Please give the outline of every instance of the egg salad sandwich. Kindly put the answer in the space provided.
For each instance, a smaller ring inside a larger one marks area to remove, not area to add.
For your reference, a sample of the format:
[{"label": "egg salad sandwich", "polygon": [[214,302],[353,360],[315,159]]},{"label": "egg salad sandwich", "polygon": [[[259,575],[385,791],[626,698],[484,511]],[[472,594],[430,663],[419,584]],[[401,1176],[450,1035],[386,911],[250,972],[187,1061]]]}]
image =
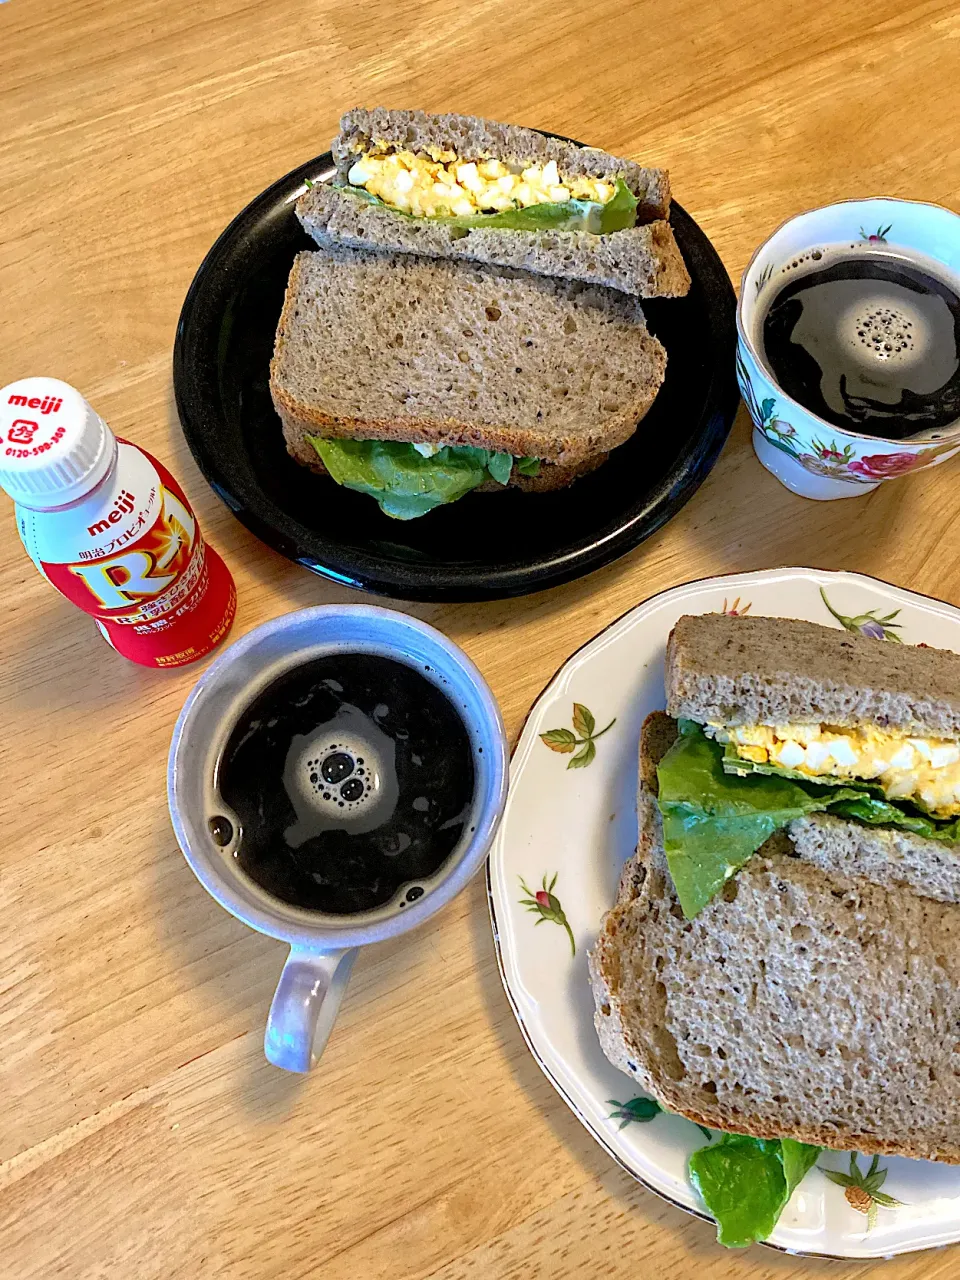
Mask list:
[{"label": "egg salad sandwich", "polygon": [[666,1109],[684,1115],[711,1133],[689,1157],[688,1176],[718,1225],[720,1243],[741,1246],[769,1236],[799,1180],[817,1163],[833,1180],[860,1187],[863,1211],[873,1215],[897,1204],[876,1163],[845,1175],[836,1159],[821,1159],[822,1149],[960,1162],[960,656],[786,619],[709,615],[680,618],[669,640],[666,663],[667,710],[648,717],[640,739],[639,842],[589,960],[600,1042],[608,1058]]},{"label": "egg salad sandwich", "polygon": [[666,353],[647,327],[638,299],[612,290],[482,264],[334,246],[298,254],[290,276],[270,370],[270,388],[289,454],[299,463],[377,501],[383,513],[398,519],[412,519],[475,491],[496,492],[510,486],[529,491],[554,491],[597,467],[634,432],[655,399],[665,373]]},{"label": "egg salad sandwich", "polygon": [[420,111],[357,108],[346,113],[331,148],[337,171],[332,183],[315,183],[297,203],[297,213],[306,231],[322,246],[334,244],[445,258],[460,258],[608,286],[641,297],[677,297],[687,294],[691,281],[669,223],[670,191],[667,172],[524,128],[456,114],[431,115]]}]

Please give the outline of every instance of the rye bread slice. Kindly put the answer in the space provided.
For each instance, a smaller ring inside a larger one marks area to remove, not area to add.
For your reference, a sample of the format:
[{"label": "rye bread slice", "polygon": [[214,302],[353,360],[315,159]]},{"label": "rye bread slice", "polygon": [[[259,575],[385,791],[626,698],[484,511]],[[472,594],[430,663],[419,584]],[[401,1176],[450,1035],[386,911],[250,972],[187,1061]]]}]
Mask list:
[{"label": "rye bread slice", "polygon": [[677,717],[728,725],[760,723],[774,725],[821,722],[844,726],[873,724],[911,734],[950,738],[960,737],[960,655],[949,651],[880,641],[841,629],[793,619],[706,614],[680,617],[668,640],[665,679],[668,712]]},{"label": "rye bread slice", "polygon": [[297,201],[296,213],[307,233],[321,246],[341,245],[445,258],[456,258],[512,267],[547,276],[577,279],[645,298],[686,296],[692,282],[669,223],[661,220],[604,235],[567,231],[520,231],[490,228],[463,230],[426,219],[413,219],[386,207],[362,202],[338,186],[318,182]]},{"label": "rye bread slice", "polygon": [[611,290],[456,262],[344,249],[299,253],[292,268],[271,365],[270,386],[291,455],[304,459],[308,435],[476,446],[578,468],[627,440],[652,404],[664,376],[667,354],[647,330],[639,302]]},{"label": "rye bread slice", "polygon": [[794,852],[806,862],[849,878],[860,877],[882,887],[907,890],[919,896],[946,903],[960,904],[960,844],[932,840],[894,828],[864,826],[828,813],[815,813],[789,823],[787,830]]},{"label": "rye bread slice", "polygon": [[453,113],[431,114],[416,110],[367,109],[358,107],[347,111],[341,119],[339,135],[334,139],[331,149],[340,179],[344,182],[355,159],[369,149],[371,142],[383,140],[393,148],[421,152],[432,146],[451,151],[466,162],[495,158],[509,165],[556,162],[561,177],[587,176],[608,180],[620,178],[640,201],[637,212],[639,221],[652,221],[667,217],[670,203],[669,175],[663,169],[645,167],[629,159],[617,157],[599,149],[557,139],[533,129]]},{"label": "rye bread slice", "polygon": [[[713,1128],[763,1137],[788,1137],[841,1150],[902,1155],[960,1163],[956,1118],[960,1104],[960,913],[953,883],[916,881],[921,893],[873,859],[858,862],[853,844],[863,829],[849,822],[840,847],[830,850],[831,829],[821,829],[814,849],[806,831],[771,839],[694,921],[685,921],[665,866],[651,778],[655,779],[655,750],[669,748],[669,732],[661,721],[644,738],[649,755],[641,765],[640,840],[636,864],[588,959],[596,1004],[596,1028],[606,1056],[667,1108]],[[936,842],[912,839],[915,861],[925,853],[943,855]]]}]

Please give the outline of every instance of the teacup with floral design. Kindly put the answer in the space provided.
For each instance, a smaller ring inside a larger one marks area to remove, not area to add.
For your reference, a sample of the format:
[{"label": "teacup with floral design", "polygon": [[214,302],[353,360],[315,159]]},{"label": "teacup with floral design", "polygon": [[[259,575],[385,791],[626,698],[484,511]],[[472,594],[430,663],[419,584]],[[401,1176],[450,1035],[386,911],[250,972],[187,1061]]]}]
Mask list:
[{"label": "teacup with floral design", "polygon": [[939,464],[960,450],[960,422],[893,440],[836,426],[804,407],[780,388],[763,354],[761,335],[764,315],[790,273],[806,269],[822,257],[826,247],[849,246],[850,255],[869,246],[869,253],[925,259],[938,274],[960,280],[960,216],[936,205],[901,200],[880,198],[843,201],[790,218],[755,252],[743,276],[737,313],[738,333],[737,372],[740,388],[754,424],[753,443],[759,461],[790,490],[808,498],[827,499],[857,496],[873,490],[880,483]]}]

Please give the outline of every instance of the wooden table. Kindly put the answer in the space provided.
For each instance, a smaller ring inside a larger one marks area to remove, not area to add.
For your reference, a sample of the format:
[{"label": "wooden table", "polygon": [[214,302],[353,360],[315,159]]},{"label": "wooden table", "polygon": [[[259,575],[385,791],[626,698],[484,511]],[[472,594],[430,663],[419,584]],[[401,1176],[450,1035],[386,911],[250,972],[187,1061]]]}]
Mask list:
[{"label": "wooden table", "polygon": [[[552,1090],[527,1052],[499,984],[481,879],[421,932],[362,954],[327,1054],[309,1079],[287,1076],[263,1061],[262,1024],[285,949],[235,923],[197,885],[173,841],[164,798],[165,751],[177,711],[199,671],[153,672],[124,663],[28,564],[8,504],[0,512],[0,674],[3,715],[0,796],[0,1274],[5,1278],[443,1278],[862,1276],[869,1267],[801,1262],[761,1249],[729,1255],[713,1244],[711,1229],[643,1191],[604,1155]],[[540,126],[669,166],[677,196],[711,236],[736,280],[753,248],[783,218],[822,201],[877,193],[960,205],[960,14],[954,0],[843,2],[550,0],[271,0],[177,4],[164,0],[12,0],[0,5],[0,380],[40,372],[76,383],[116,429],[154,450],[184,483],[211,541],[227,555],[241,599],[234,636],[291,608],[355,598],[274,555],[237,524],[202,481],[179,432],[171,387],[171,346],[180,303],[204,251],[233,214],[272,179],[327,147],[341,109],[356,103],[452,108]],[[495,604],[411,607],[463,645],[488,677],[514,735],[531,700],[569,653],[637,600],[691,577],[787,563],[862,570],[960,604],[957,464],[888,485],[858,500],[817,505],[791,496],[755,462],[743,412],[714,474],[665,531],[613,566],[553,592]],[[956,1249],[884,1265],[889,1280],[957,1274]]]}]

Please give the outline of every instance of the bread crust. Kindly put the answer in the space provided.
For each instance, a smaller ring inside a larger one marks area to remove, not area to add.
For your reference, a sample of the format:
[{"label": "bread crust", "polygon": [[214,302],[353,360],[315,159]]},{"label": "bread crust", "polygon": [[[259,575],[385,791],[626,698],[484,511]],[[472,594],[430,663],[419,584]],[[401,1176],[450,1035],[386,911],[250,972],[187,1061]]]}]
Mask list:
[{"label": "bread crust", "polygon": [[821,722],[843,726],[877,725],[907,734],[960,739],[960,655],[948,651],[886,642],[838,628],[792,619],[706,614],[681,616],[668,639],[665,673],[668,712],[677,717],[724,724],[781,724]]},{"label": "bread crust", "polygon": [[599,236],[583,231],[528,231],[491,228],[459,229],[426,219],[413,219],[382,205],[364,204],[337,185],[318,182],[297,201],[296,213],[305,230],[321,247],[339,245],[446,258],[457,258],[522,269],[543,275],[581,280],[645,298],[686,296],[692,282],[670,224],[664,219]]}]

